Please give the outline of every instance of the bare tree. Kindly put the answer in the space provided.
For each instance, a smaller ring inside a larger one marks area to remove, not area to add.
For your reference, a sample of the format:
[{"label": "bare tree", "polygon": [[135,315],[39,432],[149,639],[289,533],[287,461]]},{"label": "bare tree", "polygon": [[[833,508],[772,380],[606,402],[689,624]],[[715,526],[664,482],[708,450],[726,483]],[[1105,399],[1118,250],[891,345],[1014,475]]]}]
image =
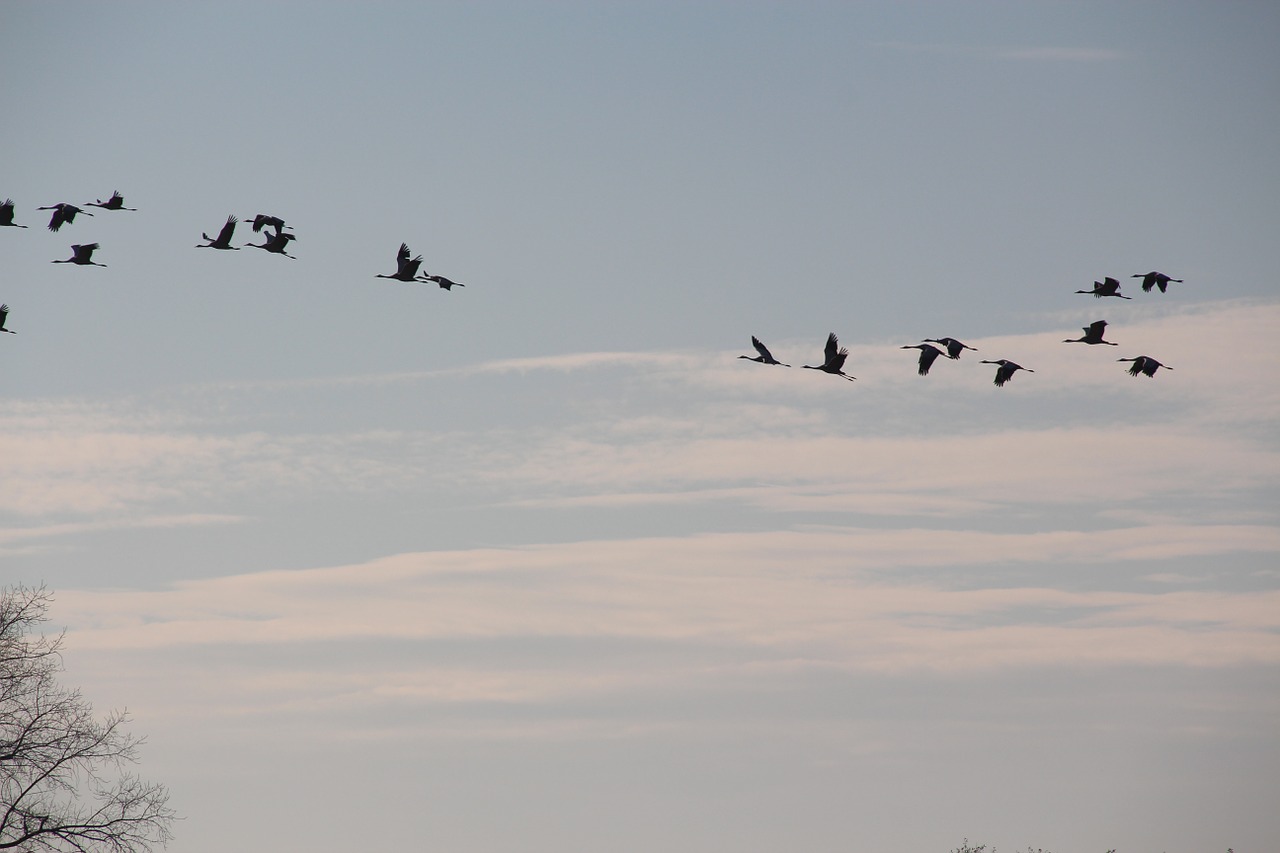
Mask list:
[{"label": "bare tree", "polygon": [[125,732],[126,712],[112,712],[100,721],[79,691],[60,686],[54,676],[61,668],[61,634],[51,638],[32,631],[45,620],[51,594],[44,588],[15,587],[0,589],[0,849],[56,853],[138,853],[169,842],[175,814],[167,805],[168,791],[164,786],[142,780],[128,771],[143,741]]}]

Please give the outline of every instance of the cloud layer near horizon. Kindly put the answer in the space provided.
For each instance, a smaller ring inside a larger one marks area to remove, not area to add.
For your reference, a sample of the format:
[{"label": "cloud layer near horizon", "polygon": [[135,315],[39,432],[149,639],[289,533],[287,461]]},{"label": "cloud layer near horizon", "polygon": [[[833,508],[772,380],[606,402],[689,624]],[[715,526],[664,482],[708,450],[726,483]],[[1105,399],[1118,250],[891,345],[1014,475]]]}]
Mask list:
[{"label": "cloud layer near horizon", "polygon": [[[732,353],[590,353],[480,364],[453,371],[181,391],[141,403],[31,402],[3,410],[1,472],[10,483],[0,544],[10,555],[73,546],[85,536],[203,529],[232,540],[253,525],[314,527],[317,507],[361,530],[406,507],[428,519],[448,502],[467,502],[476,519],[470,545],[440,547],[426,524],[414,547],[377,551],[347,563],[319,563],[302,551],[285,564],[312,568],[252,571],[224,565],[214,576],[185,577],[179,556],[164,581],[145,589],[59,588],[56,614],[77,660],[107,681],[129,685],[129,700],[177,714],[260,714],[403,704],[533,703],[569,717],[575,696],[613,697],[720,682],[766,686],[794,671],[937,675],[1043,667],[1270,666],[1280,661],[1274,505],[1280,450],[1268,429],[1280,407],[1263,358],[1237,364],[1222,339],[1278,340],[1280,305],[1226,303],[1176,311],[1153,309],[1121,330],[1132,346],[1080,349],[1055,332],[971,340],[985,357],[1015,357],[1038,370],[999,390],[972,354],[916,377],[914,353],[890,344],[850,344],[860,383],[850,385],[815,372],[743,363]],[[457,381],[491,384],[493,399],[526,406],[527,428],[514,432],[493,408],[437,405]],[[1114,359],[1142,351],[1153,340],[1176,371],[1133,380]],[[514,531],[493,548],[494,531],[517,519],[568,518],[554,538]],[[609,536],[571,520],[585,512],[626,517],[628,534]],[[294,427],[295,409],[331,424],[323,435]],[[521,654],[531,644],[569,644],[573,654]],[[367,657],[326,656],[344,645],[382,651]],[[237,665],[188,670],[190,660],[235,660]],[[590,652],[618,644],[631,649],[622,659]],[[784,340],[773,349],[802,364]]]}]

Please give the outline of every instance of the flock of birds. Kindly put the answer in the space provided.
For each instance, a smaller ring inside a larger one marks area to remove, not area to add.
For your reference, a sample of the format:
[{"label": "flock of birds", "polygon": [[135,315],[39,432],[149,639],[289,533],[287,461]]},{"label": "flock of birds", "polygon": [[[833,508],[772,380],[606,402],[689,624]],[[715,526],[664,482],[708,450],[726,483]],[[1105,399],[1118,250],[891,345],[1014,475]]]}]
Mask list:
[{"label": "flock of birds", "polygon": [[[944,355],[952,360],[958,360],[964,350],[977,350],[952,337],[924,339],[921,343],[902,346],[901,349],[919,349],[918,375],[926,377],[937,358]],[[823,362],[816,365],[801,365],[805,368],[818,370],[850,380],[857,379],[843,371],[849,350],[840,346],[835,332],[829,334],[825,345]],[[1118,346],[1115,342],[1102,339],[1108,324],[1106,320],[1097,320],[1082,328],[1085,334],[1079,338],[1065,339],[1063,343]],[[1128,371],[1131,376],[1145,375],[1150,378],[1162,367],[1167,370],[1172,369],[1146,354],[1134,357],[1117,359],[1121,362],[1133,362]],[[1002,388],[1018,370],[1034,371],[1008,359],[980,361],[980,363],[997,365],[994,384]],[[1120,281],[1106,276],[1102,282],[1094,281],[1094,289],[1075,291],[1098,297],[1132,298],[1120,294]],[[1170,282],[1183,282],[1157,271],[1131,276],[1142,279],[1143,292],[1150,292],[1157,287],[1164,294]],[[791,367],[774,357],[764,343],[752,335],[751,342],[758,356],[739,355],[738,358],[763,364]]]},{"label": "flock of birds", "polygon": [[[252,232],[262,235],[263,243],[246,243],[241,246],[231,245],[239,218],[233,215],[229,216],[216,237],[211,238],[206,232],[201,235],[205,242],[195,247],[225,250],[238,250],[243,247],[255,247],[296,260],[287,250],[290,242],[298,239],[281,218],[265,214],[257,214],[251,221]],[[47,227],[52,232],[57,232],[65,225],[74,223],[78,215],[93,216],[85,207],[94,207],[114,211],[137,211],[124,205],[124,197],[116,190],[106,202],[100,199],[79,206],[63,202],[35,209],[53,211]],[[402,243],[397,255],[397,271],[390,275],[377,274],[376,277],[394,279],[399,281],[433,283],[445,290],[465,286],[442,275],[419,273],[423,256],[412,257],[407,244]],[[84,266],[107,266],[92,259],[94,253],[101,248],[99,243],[72,244],[72,257],[64,259],[54,259],[52,263],[68,263]],[[28,228],[15,222],[15,203],[9,198],[0,204],[0,227]],[[4,328],[10,306],[0,304],[0,332],[16,334],[13,329]]]},{"label": "flock of birds", "polygon": [[[294,259],[287,251],[289,244],[297,238],[281,218],[259,213],[251,221],[252,232],[262,235],[263,243],[245,243],[242,247],[253,247]],[[413,256],[406,243],[401,243],[396,258],[396,271],[391,274],[377,273],[375,277],[407,282],[435,283],[444,290],[465,286],[442,275],[419,272],[424,258],[420,255]],[[99,199],[81,206],[63,203],[36,208],[53,211],[47,229],[57,233],[64,224],[72,224],[78,215],[93,216],[86,208],[93,207],[113,211],[133,211],[137,208],[124,207],[124,197],[117,191],[106,201]],[[918,374],[925,377],[936,360],[942,355],[957,361],[964,350],[977,350],[952,337],[940,337],[900,347],[919,350]],[[801,366],[852,380],[857,379],[843,371],[848,354],[834,332],[828,335],[821,364]],[[203,242],[195,247],[238,251],[242,246],[231,245],[240,218],[230,215],[214,238],[202,232]],[[1141,355],[1117,360],[1131,363],[1129,375],[1153,377],[1159,368],[1172,369],[1150,356]],[[1104,340],[1107,321],[1098,319],[1083,328],[1084,336],[1063,342],[1115,346],[1115,342]],[[93,260],[93,255],[100,247],[98,243],[73,244],[71,258],[51,261],[81,265],[106,266]],[[1036,371],[1004,358],[979,362],[996,365],[994,384],[1002,388],[1018,370]],[[1102,282],[1095,281],[1093,289],[1075,291],[1097,298],[1110,297],[1129,300],[1120,292],[1120,281],[1106,276]],[[1183,282],[1158,271],[1132,275],[1142,280],[1142,290],[1166,292],[1170,282]],[[763,364],[791,367],[776,359],[758,337],[752,336],[751,343],[759,355],[738,357]],[[0,227],[29,227],[14,222],[15,204],[7,198],[0,206]],[[10,306],[0,303],[0,332],[15,334],[14,330],[5,328]]]}]

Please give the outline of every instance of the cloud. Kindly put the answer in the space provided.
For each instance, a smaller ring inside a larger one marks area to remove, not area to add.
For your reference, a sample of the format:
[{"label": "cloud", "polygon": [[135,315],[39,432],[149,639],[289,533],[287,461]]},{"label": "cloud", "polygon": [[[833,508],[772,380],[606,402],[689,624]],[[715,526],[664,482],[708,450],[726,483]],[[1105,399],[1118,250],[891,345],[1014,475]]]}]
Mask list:
[{"label": "cloud", "polygon": [[[1039,604],[1103,607],[1144,605],[1144,622],[1159,621],[1164,594],[1074,593],[1041,588],[957,590],[941,585],[894,584],[886,580],[897,569],[1031,564],[1149,562],[1176,556],[1280,553],[1280,530],[1245,526],[1176,526],[1087,532],[1003,533],[915,528],[899,530],[840,528],[573,543],[398,555],[356,565],[301,571],[275,571],[179,583],[163,591],[64,592],[58,603],[76,632],[95,648],[168,647],[173,645],[314,642],[360,638],[458,638],[544,636],[718,637],[743,643],[840,641],[822,626],[911,613],[972,614]],[[1255,627],[1278,622],[1241,595],[1186,593],[1194,599],[1213,602],[1202,617]],[[1169,622],[1185,620],[1181,604]],[[1222,601],[1238,603],[1234,617]]]},{"label": "cloud", "polygon": [[[490,732],[489,718],[421,716],[424,708],[537,707],[547,723],[580,718],[584,706],[693,691],[776,690],[804,672],[950,676],[1031,668],[1163,666],[1228,667],[1280,664],[1280,592],[1191,589],[1160,584],[1139,589],[1104,582],[1083,587],[1069,565],[1096,565],[1119,577],[1150,573],[1171,556],[1247,554],[1272,562],[1280,551],[1280,532],[1268,526],[1183,526],[1007,533],[933,529],[817,528],[398,554],[362,563],[298,571],[270,571],[182,582],[157,590],[58,590],[53,616],[67,631],[68,665],[87,676],[96,696],[123,690],[153,716],[288,719],[291,726],[332,721],[346,738],[387,729],[387,714],[411,716],[418,731]],[[995,566],[1017,567],[1012,584],[972,583]],[[518,736],[546,735],[536,725]]]},{"label": "cloud", "polygon": [[1117,50],[1093,48],[1042,46],[1034,47],[1006,48],[998,50],[997,55],[1002,58],[1016,60],[1027,60],[1045,62],[1106,62],[1119,60],[1125,58],[1125,54]]},{"label": "cloud", "polygon": [[[591,353],[478,364],[447,375],[487,375],[494,384],[484,395],[452,395],[447,408],[430,403],[440,374],[349,379],[273,389],[271,395],[235,388],[114,404],[68,401],[23,404],[0,411],[0,509],[17,517],[121,523],[134,518],[244,514],[239,498],[279,509],[321,496],[348,501],[364,494],[422,497],[464,491],[473,505],[495,507],[746,506],[793,516],[846,513],[934,518],[1074,509],[1119,519],[1206,511],[1200,496],[1215,496],[1212,521],[1258,520],[1257,498],[1273,489],[1280,473],[1280,451],[1271,428],[1280,417],[1280,397],[1268,366],[1280,361],[1280,304],[1230,302],[1181,308],[1134,306],[1131,319],[1111,332],[1122,348],[1062,344],[1079,315],[1040,318],[1052,331],[971,340],[981,352],[938,362],[929,378],[915,376],[913,355],[894,342],[852,344],[850,359],[863,381],[838,384],[818,371],[764,367],[736,359],[736,353]],[[534,414],[495,413],[490,398],[523,392],[542,399],[529,373],[558,373],[554,400]],[[976,356],[1013,357],[1037,370],[998,390]],[[1129,377],[1115,357],[1151,353],[1175,367],[1153,379]],[[291,409],[304,406],[332,426],[315,433],[315,416],[293,422]],[[1257,357],[1241,360],[1228,341],[1249,339]],[[404,382],[424,385],[407,394]]]},{"label": "cloud", "polygon": [[878,47],[910,53],[977,59],[1000,59],[1020,61],[1055,62],[1101,62],[1116,61],[1127,57],[1124,53],[1113,49],[1063,46],[1033,46],[1003,47],[984,45],[966,45],[894,41],[876,42]]}]

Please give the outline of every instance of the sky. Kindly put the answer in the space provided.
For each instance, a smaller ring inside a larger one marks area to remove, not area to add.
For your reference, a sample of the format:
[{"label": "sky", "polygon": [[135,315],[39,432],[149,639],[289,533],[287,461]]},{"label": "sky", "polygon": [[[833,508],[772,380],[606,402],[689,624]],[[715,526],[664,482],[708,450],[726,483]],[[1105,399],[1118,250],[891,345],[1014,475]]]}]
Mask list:
[{"label": "sky", "polygon": [[[1280,847],[1280,391],[1280,288],[1274,250],[1280,215],[1280,10],[1268,3],[43,3],[0,5],[0,190],[27,229],[0,228],[0,300],[11,307],[0,357],[0,584],[48,585],[51,631],[66,630],[64,677],[100,709],[127,708],[144,746],[140,773],[171,788],[177,853],[436,849],[463,853],[949,851],[964,842],[1071,853],[1257,853]],[[262,252],[195,249],[201,234],[263,212],[294,228],[293,260]],[[42,206],[104,199],[116,189],[136,212],[97,210],[50,234]],[[462,289],[388,281],[401,242]],[[917,376],[915,343],[943,335],[977,348]],[[813,370],[829,331],[839,335],[853,383]],[[105,268],[49,263],[92,241]],[[1063,343],[1100,318],[1114,347]],[[1171,368],[1134,379],[1117,359],[1141,354]],[[790,368],[745,362],[755,334]],[[1132,276],[1152,269],[1183,280],[1147,294]],[[1110,275],[1130,300],[1079,295]],[[991,358],[1029,367],[997,389]]]}]

